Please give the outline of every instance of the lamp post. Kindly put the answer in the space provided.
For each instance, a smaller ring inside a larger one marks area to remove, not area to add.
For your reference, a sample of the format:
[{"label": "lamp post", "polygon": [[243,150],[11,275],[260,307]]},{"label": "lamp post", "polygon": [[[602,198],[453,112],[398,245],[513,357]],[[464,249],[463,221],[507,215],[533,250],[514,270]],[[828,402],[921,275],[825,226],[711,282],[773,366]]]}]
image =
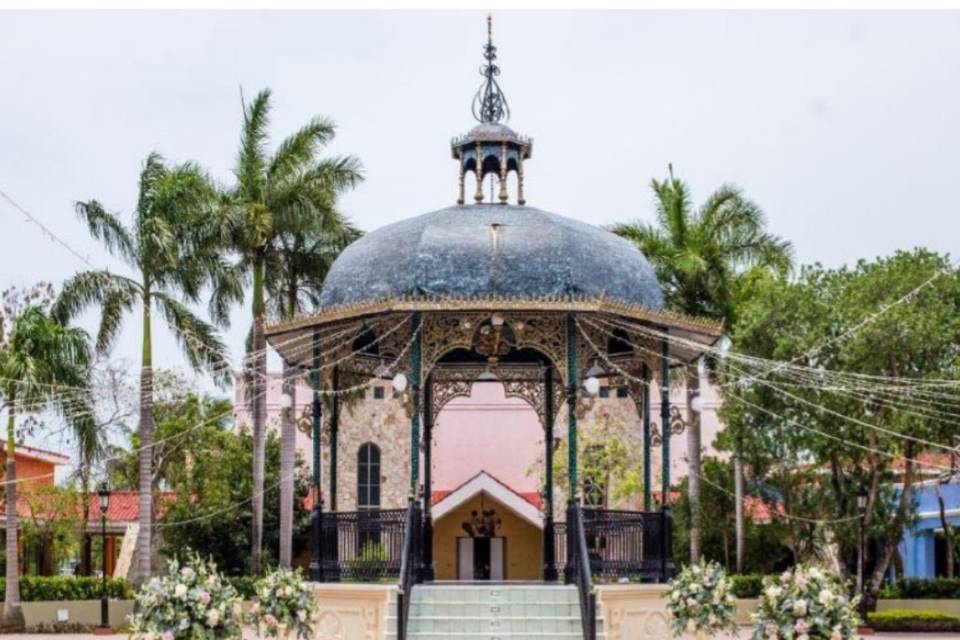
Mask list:
[{"label": "lamp post", "polygon": [[105,482],[100,485],[98,492],[101,521],[102,576],[101,587],[101,621],[99,626],[96,630],[98,635],[103,635],[110,634],[112,630],[109,624],[109,619],[107,585],[107,559],[106,536],[106,515],[109,507],[110,495],[110,490]]},{"label": "lamp post", "polygon": [[861,620],[865,626],[867,622],[864,578],[865,566],[865,519],[868,496],[862,488],[857,497],[857,505],[859,512],[859,537],[857,567],[857,591],[860,596],[859,609]]}]

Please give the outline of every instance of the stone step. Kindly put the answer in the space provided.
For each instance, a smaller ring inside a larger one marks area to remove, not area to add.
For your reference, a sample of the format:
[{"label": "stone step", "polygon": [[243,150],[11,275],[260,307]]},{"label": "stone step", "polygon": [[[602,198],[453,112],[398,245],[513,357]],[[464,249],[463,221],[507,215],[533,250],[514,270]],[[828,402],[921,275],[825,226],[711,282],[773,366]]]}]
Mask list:
[{"label": "stone step", "polygon": [[410,617],[426,617],[438,615],[499,618],[510,617],[527,617],[566,616],[579,617],[580,613],[579,603],[541,602],[537,603],[523,602],[519,603],[509,602],[475,602],[459,601],[439,602],[433,601],[427,602],[415,601],[410,604]]},{"label": "stone step", "polygon": [[575,632],[581,627],[580,617],[522,617],[500,618],[453,616],[433,616],[431,617],[411,617],[408,628],[410,632],[418,631],[433,632],[474,632],[478,633],[493,632]]}]

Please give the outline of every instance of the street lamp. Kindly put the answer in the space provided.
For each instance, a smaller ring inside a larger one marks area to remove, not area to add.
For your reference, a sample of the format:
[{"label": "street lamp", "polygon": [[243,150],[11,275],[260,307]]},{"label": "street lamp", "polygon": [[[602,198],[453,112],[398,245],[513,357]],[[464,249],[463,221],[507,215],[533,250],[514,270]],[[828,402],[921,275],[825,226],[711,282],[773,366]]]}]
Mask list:
[{"label": "street lamp", "polygon": [[107,588],[107,559],[106,536],[106,515],[109,507],[110,495],[110,491],[105,481],[100,486],[98,492],[101,521],[102,577],[101,586],[101,621],[100,625],[96,630],[98,635],[110,634],[112,630],[109,624],[108,599]]}]

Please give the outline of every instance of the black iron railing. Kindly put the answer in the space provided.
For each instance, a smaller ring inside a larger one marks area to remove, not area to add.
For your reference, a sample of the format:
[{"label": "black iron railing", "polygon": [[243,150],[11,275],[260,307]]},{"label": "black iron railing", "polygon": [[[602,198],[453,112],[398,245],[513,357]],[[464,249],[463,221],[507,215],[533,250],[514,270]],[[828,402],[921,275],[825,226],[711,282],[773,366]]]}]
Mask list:
[{"label": "black iron railing", "polygon": [[405,640],[409,608],[413,586],[416,581],[420,567],[420,544],[422,517],[420,503],[412,500],[405,513],[403,540],[397,589],[397,640]]},{"label": "black iron railing", "polygon": [[647,512],[583,508],[582,512],[586,541],[593,575],[605,580],[628,579],[632,581],[653,582],[664,580],[664,559],[670,555],[664,545],[669,543],[668,536],[664,535],[665,520],[663,512]]},{"label": "black iron railing", "polygon": [[[593,579],[599,581],[612,582],[626,579],[633,582],[665,582],[671,578],[673,570],[671,518],[668,511],[644,512],[581,507],[584,536]],[[555,525],[554,541],[555,560],[560,580],[572,584],[574,575],[567,567],[572,558],[568,551],[567,523],[559,522]]]},{"label": "black iron railing", "polygon": [[596,592],[594,588],[585,532],[583,511],[579,504],[573,504],[568,508],[567,525],[567,541],[568,549],[572,548],[573,552],[570,556],[572,563],[572,569],[569,565],[565,570],[572,572],[579,596],[583,634],[584,640],[596,640]]},{"label": "black iron railing", "polygon": [[397,578],[400,574],[401,557],[403,549],[406,509],[376,510],[324,513],[321,528],[323,557],[321,561],[325,578],[329,581],[339,580],[357,582],[379,581],[388,578]]}]

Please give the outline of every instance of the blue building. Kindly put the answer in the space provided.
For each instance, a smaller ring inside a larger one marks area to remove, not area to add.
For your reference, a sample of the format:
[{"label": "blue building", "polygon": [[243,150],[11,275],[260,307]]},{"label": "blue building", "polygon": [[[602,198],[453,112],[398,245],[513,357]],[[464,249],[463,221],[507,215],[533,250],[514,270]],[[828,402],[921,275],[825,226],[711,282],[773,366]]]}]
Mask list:
[{"label": "blue building", "polygon": [[[906,529],[899,549],[903,562],[904,576],[910,578],[930,578],[945,575],[946,547],[940,515],[940,509],[936,491],[936,480],[927,480],[914,486],[914,511],[916,519],[915,523]],[[960,531],[960,483],[940,484],[948,522]]]}]

